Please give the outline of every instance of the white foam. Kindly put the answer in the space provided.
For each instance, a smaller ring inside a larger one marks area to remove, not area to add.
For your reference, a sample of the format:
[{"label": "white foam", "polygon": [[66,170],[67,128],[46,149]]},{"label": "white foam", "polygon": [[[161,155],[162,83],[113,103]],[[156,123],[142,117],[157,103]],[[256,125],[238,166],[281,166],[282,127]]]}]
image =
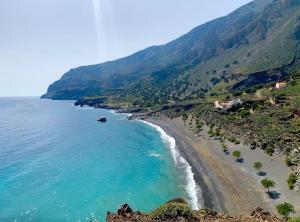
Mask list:
[{"label": "white foam", "polygon": [[85,105],[81,107],[79,106],[77,106],[77,109],[82,110],[92,110],[96,108],[89,106]]},{"label": "white foam", "polygon": [[179,151],[177,148],[175,139],[169,135],[160,127],[154,124],[150,123],[146,121],[140,120],[142,122],[156,129],[160,134],[162,139],[168,144],[174,161],[176,166],[181,165],[185,168],[184,169],[186,177],[186,183],[185,188],[190,198],[191,206],[194,210],[197,210],[201,208],[198,198],[198,193],[200,192],[199,187],[198,187],[194,178],[194,173],[192,172],[192,168],[190,165],[183,156],[181,156]]},{"label": "white foam", "polygon": [[115,111],[117,110],[111,109],[106,110],[112,114],[116,115],[119,114]]},{"label": "white foam", "polygon": [[130,113],[124,113],[120,112],[117,110],[111,109],[106,110],[112,114],[117,115],[123,115],[127,117],[131,117],[133,115]]},{"label": "white foam", "polygon": [[159,158],[161,155],[157,153],[154,151],[150,151],[149,154],[150,157],[154,157]]}]

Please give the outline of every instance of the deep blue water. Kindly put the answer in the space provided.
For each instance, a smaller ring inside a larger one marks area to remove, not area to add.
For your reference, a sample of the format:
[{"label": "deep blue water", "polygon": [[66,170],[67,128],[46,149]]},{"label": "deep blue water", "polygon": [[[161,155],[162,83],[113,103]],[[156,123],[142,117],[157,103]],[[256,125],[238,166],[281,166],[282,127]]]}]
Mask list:
[{"label": "deep blue water", "polygon": [[[83,221],[95,218],[103,220],[108,210],[113,211],[124,203],[128,203],[135,209],[149,211],[170,199],[176,197],[189,197],[186,191],[186,184],[185,177],[175,165],[168,144],[154,128],[139,121],[127,121],[125,115],[113,113],[109,111],[75,107],[71,101],[57,101],[41,100],[37,98],[0,98],[0,221]],[[96,118],[100,115],[108,116],[108,122],[104,124],[97,123]]]}]

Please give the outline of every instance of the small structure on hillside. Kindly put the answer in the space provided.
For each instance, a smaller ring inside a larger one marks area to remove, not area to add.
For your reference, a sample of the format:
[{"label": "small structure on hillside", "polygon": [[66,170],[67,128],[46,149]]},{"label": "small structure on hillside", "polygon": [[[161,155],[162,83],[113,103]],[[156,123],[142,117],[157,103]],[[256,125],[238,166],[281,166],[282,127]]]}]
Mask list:
[{"label": "small structure on hillside", "polygon": [[288,85],[287,84],[286,82],[277,82],[275,86],[275,89],[279,89],[284,88]]},{"label": "small structure on hillside", "polygon": [[216,101],[214,102],[215,106],[216,109],[226,111],[241,105],[243,104],[243,101],[239,99],[237,100],[231,100],[226,102],[222,102]]}]

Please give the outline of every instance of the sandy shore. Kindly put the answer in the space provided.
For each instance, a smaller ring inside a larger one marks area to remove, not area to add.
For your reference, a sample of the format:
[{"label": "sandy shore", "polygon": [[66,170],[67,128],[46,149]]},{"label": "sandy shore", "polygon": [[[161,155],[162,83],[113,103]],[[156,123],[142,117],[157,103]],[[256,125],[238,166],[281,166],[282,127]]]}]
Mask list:
[{"label": "sandy shore", "polygon": [[[232,215],[249,214],[256,206],[260,206],[271,212],[276,212],[276,204],[286,201],[294,204],[298,216],[300,212],[300,194],[288,189],[286,182],[287,177],[290,171],[285,165],[282,157],[271,157],[258,149],[253,151],[246,146],[227,143],[230,152],[234,150],[240,150],[244,161],[242,164],[235,161],[231,154],[228,155],[224,154],[219,141],[209,137],[205,128],[198,136],[186,127],[181,119],[176,119],[172,120],[162,119],[158,120],[148,119],[147,121],[157,125],[164,129],[170,135],[175,138],[179,150],[192,167],[196,182],[201,188],[205,207],[209,207]],[[277,184],[274,190],[275,197],[271,200],[265,193],[265,191],[259,183],[265,177],[274,180]],[[264,166],[262,171],[267,174],[259,177],[253,169],[253,163],[257,161],[262,162]]]}]

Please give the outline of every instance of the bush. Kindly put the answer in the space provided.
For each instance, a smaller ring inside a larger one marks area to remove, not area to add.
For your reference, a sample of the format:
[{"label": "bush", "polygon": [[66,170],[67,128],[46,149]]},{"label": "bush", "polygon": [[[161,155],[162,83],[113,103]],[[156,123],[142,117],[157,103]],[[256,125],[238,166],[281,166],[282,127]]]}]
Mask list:
[{"label": "bush", "polygon": [[185,112],[182,116],[182,118],[184,122],[188,119],[188,116]]},{"label": "bush", "polygon": [[239,151],[234,151],[232,154],[237,160],[241,157],[241,152]]},{"label": "bush", "polygon": [[292,173],[290,173],[288,178],[287,181],[289,189],[294,189],[294,186],[296,182],[298,177],[297,176],[296,174]]},{"label": "bush", "polygon": [[294,217],[296,218],[292,218],[288,221],[291,222],[300,222],[300,217]]},{"label": "bush", "polygon": [[228,148],[226,144],[225,145],[224,141],[222,142],[221,140],[221,145],[224,153],[227,153],[228,152]]},{"label": "bush", "polygon": [[198,123],[197,122],[196,127],[199,131],[202,129],[203,125],[203,123]]},{"label": "bush", "polygon": [[221,131],[220,128],[216,128],[215,132],[215,136],[220,136],[221,135]]},{"label": "bush", "polygon": [[239,140],[235,140],[234,144],[235,143],[237,145],[241,143]]},{"label": "bush", "polygon": [[233,137],[229,138],[229,141],[233,143],[237,142],[235,141],[237,140]]},{"label": "bush", "polygon": [[289,167],[293,166],[293,164],[291,158],[292,157],[286,156],[285,161],[286,165]]},{"label": "bush", "polygon": [[271,157],[275,151],[273,147],[274,146],[268,145],[266,149],[266,153],[270,155]]},{"label": "bush", "polygon": [[241,110],[239,114],[241,118],[244,118],[250,115],[250,111],[248,110],[242,109],[244,110]]},{"label": "bush", "polygon": [[214,131],[212,127],[211,126],[208,132],[208,133],[210,137],[214,137],[215,135]]},{"label": "bush", "polygon": [[194,211],[185,204],[181,203],[168,203],[164,205],[153,211],[150,215],[153,220],[157,220],[162,221],[170,219],[175,219],[179,217],[182,217],[188,220],[192,220],[196,218]]}]

